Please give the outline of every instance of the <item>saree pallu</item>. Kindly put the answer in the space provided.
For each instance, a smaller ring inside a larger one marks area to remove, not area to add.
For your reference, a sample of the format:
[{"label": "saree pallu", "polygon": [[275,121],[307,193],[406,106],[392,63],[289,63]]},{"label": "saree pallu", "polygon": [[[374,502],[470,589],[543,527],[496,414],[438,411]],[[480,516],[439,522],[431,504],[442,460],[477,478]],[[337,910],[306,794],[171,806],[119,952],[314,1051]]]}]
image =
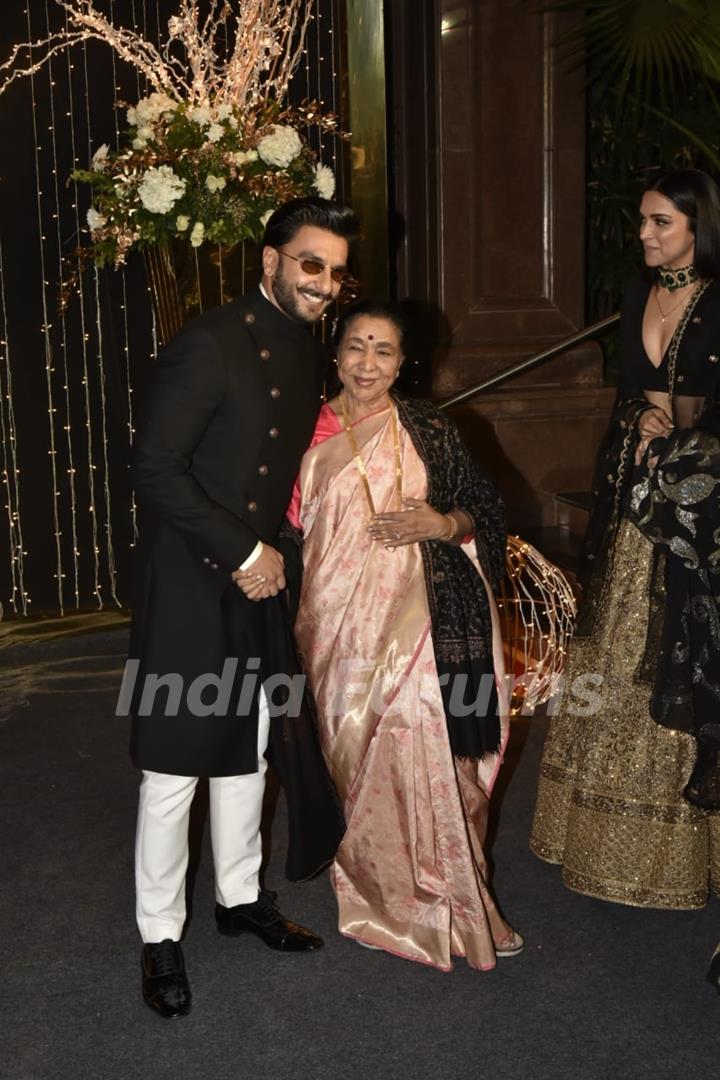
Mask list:
[{"label": "saree pallu", "polygon": [[571,700],[563,700],[560,712],[550,722],[541,765],[539,787],[530,847],[540,858],[563,866],[563,882],[571,889],[601,899],[634,906],[673,909],[695,909],[706,904],[709,884],[720,890],[720,821],[689,804],[682,796],[696,760],[696,742],[690,734],[665,728],[651,719],[650,706],[653,684],[640,677],[644,664],[652,588],[653,546],[627,518],[620,524],[609,560],[607,585],[597,609],[594,628],[588,638],[576,638],[572,644],[565,684],[570,688],[577,677],[592,673],[602,677],[599,709],[591,715],[576,715]]},{"label": "saree pallu", "polygon": [[[305,572],[295,635],[317,705],[320,741],[332,777],[344,805],[347,830],[333,866],[332,879],[339,906],[339,930],[345,935],[403,957],[450,971],[453,955],[465,956],[472,967],[487,970],[495,965],[494,943],[510,933],[488,890],[482,845],[486,830],[489,797],[502,755],[498,752],[476,761],[453,758],[434,656],[421,550],[417,543],[388,550],[368,535],[369,508],[347,434],[340,432],[305,453],[300,476]],[[394,445],[389,409],[358,421],[354,428],[377,512],[397,510]],[[403,497],[426,498],[426,470],[403,426],[399,428]],[[502,723],[503,747],[507,736],[507,718]]]}]

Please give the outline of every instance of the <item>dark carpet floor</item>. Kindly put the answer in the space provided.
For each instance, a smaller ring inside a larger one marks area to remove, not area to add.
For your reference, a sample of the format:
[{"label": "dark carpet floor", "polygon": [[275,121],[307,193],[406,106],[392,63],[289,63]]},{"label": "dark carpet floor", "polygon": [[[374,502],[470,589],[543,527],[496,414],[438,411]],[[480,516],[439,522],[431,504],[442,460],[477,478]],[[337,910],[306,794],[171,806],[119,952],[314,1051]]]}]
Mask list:
[{"label": "dark carpet floor", "polygon": [[210,841],[202,833],[202,804],[195,821],[200,841],[185,950],[195,1001],[192,1017],[172,1024],[159,1020],[140,1002],[139,943],[133,921],[132,848],[137,780],[126,754],[128,720],[113,716],[125,635],[115,632],[3,649],[0,653],[0,781],[2,876],[0,887],[0,1075],[15,1080],[318,1080],[325,1077],[352,1080],[514,1080],[521,1077],[644,1080],[716,1080],[720,1072],[720,999],[703,977],[720,928],[719,908],[713,899],[701,913],[666,913],[613,906],[572,894],[562,886],[558,870],[535,859],[526,847],[545,722],[518,721],[500,795],[493,848],[494,886],[504,911],[529,942],[523,954],[482,975],[458,961],[450,975],[361,948],[335,933],[335,905],[326,875],[308,884],[290,885],[281,879],[284,825],[281,800],[276,814],[267,884],[280,890],[281,909],[324,935],[327,947],[316,954],[284,956],[270,952],[257,940],[227,940],[214,931]]}]

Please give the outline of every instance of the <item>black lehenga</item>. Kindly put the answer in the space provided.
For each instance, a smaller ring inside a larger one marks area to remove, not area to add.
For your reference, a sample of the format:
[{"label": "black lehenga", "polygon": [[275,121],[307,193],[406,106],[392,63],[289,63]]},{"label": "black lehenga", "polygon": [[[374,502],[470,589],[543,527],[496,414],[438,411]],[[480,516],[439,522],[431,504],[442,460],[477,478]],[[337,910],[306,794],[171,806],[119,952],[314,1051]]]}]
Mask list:
[{"label": "black lehenga", "polygon": [[[544,750],[531,847],[541,858],[562,864],[564,882],[575,890],[615,902],[659,908],[697,908],[706,902],[709,884],[720,888],[720,815],[706,812],[720,809],[720,341],[720,282],[699,282],[658,369],[651,364],[642,344],[642,321],[650,285],[637,281],[625,293],[622,322],[623,371],[617,402],[600,452],[594,486],[594,507],[583,553],[585,586],[581,614],[569,661],[566,686],[589,672],[603,678],[594,715],[573,715],[569,700],[551,723]],[[640,466],[634,464],[639,417],[649,405],[643,390],[669,392],[675,427],[667,439],[653,441]]]}]

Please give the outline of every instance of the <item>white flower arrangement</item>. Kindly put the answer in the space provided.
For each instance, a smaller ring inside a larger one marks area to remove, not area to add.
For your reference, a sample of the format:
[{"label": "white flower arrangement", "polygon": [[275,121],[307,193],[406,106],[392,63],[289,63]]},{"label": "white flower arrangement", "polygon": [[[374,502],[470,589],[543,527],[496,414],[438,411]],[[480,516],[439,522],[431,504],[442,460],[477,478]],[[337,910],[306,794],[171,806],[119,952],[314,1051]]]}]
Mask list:
[{"label": "white flower arrangement", "polygon": [[[90,170],[76,170],[74,178],[91,184],[93,208],[89,223],[92,255],[99,265],[124,263],[130,251],[175,238],[189,238],[194,247],[206,240],[228,246],[243,240],[259,238],[270,213],[286,199],[314,194],[331,199],[336,182],[331,168],[317,163],[315,156],[292,124],[276,120],[291,120],[303,127],[308,121],[323,125],[314,106],[281,114],[275,106],[249,114],[226,105],[188,106],[155,92],[126,111],[129,123],[124,146],[110,151],[105,144],[94,154]],[[327,121],[332,131],[335,121]]]},{"label": "white flower arrangement", "polygon": [[240,4],[214,3],[204,16],[195,0],[178,0],[178,7],[157,43],[113,22],[89,0],[55,0],[65,12],[65,29],[38,41],[18,44],[0,68],[0,94],[18,78],[35,75],[55,54],[96,39],[109,45],[118,57],[132,65],[149,88],[148,95],[126,109],[127,129],[119,149],[98,148],[88,169],[74,171],[73,178],[90,184],[93,204],[88,217],[91,244],[78,249],[81,261],[90,256],[100,265],[124,263],[130,251],[188,236],[195,247],[205,240],[222,246],[260,237],[269,214],[284,201],[317,192],[327,198],[334,190],[334,178],[327,166],[322,166],[299,133],[312,125],[338,135],[334,116],[323,116],[315,102],[293,110],[284,109],[289,82],[303,52],[306,31],[313,6],[311,0],[243,0]]}]

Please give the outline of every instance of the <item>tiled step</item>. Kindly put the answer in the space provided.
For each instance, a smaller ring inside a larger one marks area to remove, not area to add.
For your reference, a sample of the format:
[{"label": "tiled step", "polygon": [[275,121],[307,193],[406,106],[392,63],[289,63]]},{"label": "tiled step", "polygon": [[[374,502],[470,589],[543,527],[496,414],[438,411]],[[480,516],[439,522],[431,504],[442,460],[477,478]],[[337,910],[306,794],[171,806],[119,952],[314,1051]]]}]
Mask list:
[{"label": "tiled step", "polygon": [[573,532],[582,537],[586,531],[591,503],[591,495],[589,491],[558,492],[555,496],[555,518],[556,524],[568,527]]}]

